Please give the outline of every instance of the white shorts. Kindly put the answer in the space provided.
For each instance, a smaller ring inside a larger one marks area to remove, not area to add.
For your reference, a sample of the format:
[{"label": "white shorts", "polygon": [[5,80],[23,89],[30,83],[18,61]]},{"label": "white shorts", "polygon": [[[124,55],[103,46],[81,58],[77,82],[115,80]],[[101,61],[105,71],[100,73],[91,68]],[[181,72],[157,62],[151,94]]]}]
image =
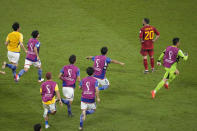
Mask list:
[{"label": "white shorts", "polygon": [[96,78],[98,82],[99,85],[103,86],[107,85],[108,87],[110,83],[109,82],[107,78],[102,79]]},{"label": "white shorts", "polygon": [[25,63],[24,67],[26,68],[30,68],[31,65],[34,65],[34,67],[39,67],[37,68],[41,67],[41,61],[33,62],[27,59],[25,59]]},{"label": "white shorts", "polygon": [[56,111],[56,104],[54,103],[52,104],[48,104],[50,105],[44,104],[43,103],[44,112],[43,117],[45,118],[47,115],[49,110],[52,111]]},{"label": "white shorts", "polygon": [[92,103],[89,103],[81,102],[81,109],[84,110],[91,110],[91,109],[95,110],[96,108],[96,102]]},{"label": "white shorts", "polygon": [[67,100],[72,101],[74,100],[74,89],[71,87],[63,87],[62,90],[64,97],[66,97]]},{"label": "white shorts", "polygon": [[18,64],[18,62],[20,57],[20,53],[8,51],[7,55],[8,57],[9,62],[11,62],[17,64]]}]

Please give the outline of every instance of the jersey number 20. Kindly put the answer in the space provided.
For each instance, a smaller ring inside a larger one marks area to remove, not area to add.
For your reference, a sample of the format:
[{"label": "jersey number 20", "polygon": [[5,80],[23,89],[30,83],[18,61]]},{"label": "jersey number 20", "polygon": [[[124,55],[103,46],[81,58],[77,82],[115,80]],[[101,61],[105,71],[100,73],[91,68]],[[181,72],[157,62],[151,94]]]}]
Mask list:
[{"label": "jersey number 20", "polygon": [[145,34],[145,38],[143,39],[148,40],[152,40],[154,36],[154,31],[146,31]]}]

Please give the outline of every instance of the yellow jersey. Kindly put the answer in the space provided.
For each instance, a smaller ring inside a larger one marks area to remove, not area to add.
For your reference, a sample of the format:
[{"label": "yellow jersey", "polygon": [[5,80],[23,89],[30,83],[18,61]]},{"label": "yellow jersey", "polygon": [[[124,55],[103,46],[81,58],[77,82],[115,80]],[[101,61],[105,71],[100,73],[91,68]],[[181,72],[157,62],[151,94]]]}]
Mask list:
[{"label": "yellow jersey", "polygon": [[[51,101],[47,101],[47,102],[42,101],[42,103],[47,105],[55,103],[55,96],[54,96]],[[59,91],[58,85],[56,83],[55,91]],[[40,88],[40,93],[42,93],[42,88]]]},{"label": "yellow jersey", "polygon": [[8,43],[7,47],[8,51],[15,52],[20,52],[20,42],[23,43],[23,36],[20,32],[14,31],[10,33],[9,33],[6,39],[6,43],[7,41]]}]

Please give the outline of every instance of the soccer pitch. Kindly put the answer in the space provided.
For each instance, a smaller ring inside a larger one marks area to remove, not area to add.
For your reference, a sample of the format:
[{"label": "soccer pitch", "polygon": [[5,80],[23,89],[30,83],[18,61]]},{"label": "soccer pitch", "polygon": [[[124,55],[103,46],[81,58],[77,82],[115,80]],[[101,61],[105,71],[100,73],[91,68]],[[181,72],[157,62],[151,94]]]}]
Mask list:
[{"label": "soccer pitch", "polygon": [[[197,50],[196,38],[197,18],[197,1],[193,0],[58,0],[54,1],[50,0],[36,0],[32,1],[24,0],[0,0],[0,62],[7,61],[7,50],[4,44],[7,34],[12,31],[11,26],[15,21],[19,22],[21,26],[21,32],[24,36],[24,45],[29,40],[32,31],[36,29],[40,31],[40,39],[41,45],[40,54],[40,58],[42,62],[43,76],[47,72],[52,72],[53,76],[53,80],[57,82],[62,96],[62,82],[58,79],[58,75],[62,67],[68,63],[68,57],[72,54],[77,55],[77,61],[76,65],[80,68],[82,78],[86,76],[86,68],[94,64],[84,58],[87,56],[100,54],[100,48],[106,45],[109,49],[108,56],[112,59],[116,59],[125,63],[124,67],[114,64],[110,64],[108,68],[107,75],[111,85],[108,89],[100,92],[101,103],[97,105],[97,110],[93,115],[89,115],[84,123],[84,130],[89,131],[192,131],[197,130],[196,121],[197,123],[197,74],[196,64]],[[12,74],[9,69],[5,69],[6,75],[0,75],[0,131],[29,131],[33,130],[33,125],[37,123],[41,123],[44,131],[43,109],[39,90],[41,85],[37,81],[37,70],[32,66],[30,70],[22,77],[18,83],[14,82]],[[155,59],[157,59],[161,52],[170,44],[173,37],[180,37],[181,41],[180,49],[189,53],[189,58],[187,62],[181,60],[178,66],[180,74],[172,83],[169,90],[161,89],[154,100],[151,99],[150,91],[153,90],[164,75],[164,67],[156,67],[156,72],[145,75],[143,73],[144,68],[142,64],[142,58],[140,54],[139,31],[142,26],[142,19],[145,17],[150,18],[150,24],[156,27],[160,33],[160,37],[155,44]],[[75,98],[72,106],[73,118],[67,118],[67,109],[65,106],[61,107],[57,103],[57,115],[49,117],[49,122],[51,126],[47,131],[74,131],[78,129],[79,125],[79,118],[81,113],[80,106],[80,100],[81,92],[77,87],[75,90]],[[25,57],[24,50],[21,54],[17,73],[23,68]]]}]

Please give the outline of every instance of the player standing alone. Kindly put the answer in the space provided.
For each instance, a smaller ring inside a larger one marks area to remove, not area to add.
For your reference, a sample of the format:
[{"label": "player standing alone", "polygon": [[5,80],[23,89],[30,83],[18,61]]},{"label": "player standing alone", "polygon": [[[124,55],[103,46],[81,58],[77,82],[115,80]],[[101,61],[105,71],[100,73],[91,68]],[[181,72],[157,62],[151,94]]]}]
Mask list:
[{"label": "player standing alone", "polygon": [[42,84],[40,90],[40,92],[42,97],[42,101],[44,109],[44,113],[43,116],[45,120],[45,128],[49,128],[50,127],[48,123],[48,120],[49,114],[54,115],[56,112],[56,105],[55,94],[56,94],[60,104],[62,107],[62,103],[59,91],[58,86],[56,82],[52,81],[52,76],[50,72],[48,72],[47,74],[46,72],[46,77],[47,81],[43,83]]},{"label": "player standing alone", "polygon": [[38,82],[41,82],[45,80],[42,78],[42,74],[41,63],[39,56],[40,43],[38,39],[39,37],[39,33],[36,29],[35,31],[33,31],[31,35],[33,36],[31,37],[33,38],[29,39],[27,47],[28,47],[27,56],[26,56],[24,69],[21,70],[17,76],[16,74],[16,80],[19,81],[19,78],[26,72],[27,72],[32,64],[37,68],[38,68]]},{"label": "player standing alone", "polygon": [[7,64],[4,60],[2,67],[2,69],[6,69],[4,68],[7,67],[11,69],[15,80],[16,80],[16,69],[18,65],[18,63],[20,56],[20,47],[22,47],[26,53],[27,53],[27,52],[23,44],[23,35],[19,32],[20,28],[20,27],[19,23],[15,22],[12,26],[12,27],[14,31],[8,34],[7,38],[6,39],[5,45],[7,46],[8,52],[7,57],[8,55],[8,59],[11,64]]},{"label": "player standing alone", "polygon": [[[147,55],[151,56],[150,57],[150,60],[152,72],[154,72],[154,56],[153,58],[154,52],[154,42],[158,39],[160,34],[159,33],[156,29],[156,28],[150,25],[149,26],[149,22],[150,22],[148,18],[144,18],[143,21],[143,26],[140,30],[140,34],[139,36],[141,44],[141,50],[140,52],[143,57],[143,61],[145,69],[144,73],[147,74],[149,72],[148,67]],[[154,34],[156,34],[155,40],[154,38]]]},{"label": "player standing alone", "polygon": [[63,94],[66,99],[62,99],[62,102],[67,106],[68,110],[68,116],[71,117],[73,116],[71,110],[71,105],[74,99],[74,90],[76,85],[75,84],[77,79],[79,83],[80,81],[80,72],[79,68],[74,65],[76,61],[76,57],[75,55],[71,55],[69,58],[69,60],[70,64],[63,67],[61,71],[60,70],[59,78],[63,81],[63,85],[61,86],[63,86],[62,90]]},{"label": "player standing alone", "polygon": [[94,68],[90,67],[88,67],[86,71],[88,75],[88,76],[83,79],[80,83],[80,84],[79,88],[82,89],[81,103],[81,107],[82,113],[80,117],[80,125],[79,130],[83,130],[83,122],[85,121],[86,117],[86,115],[91,114],[95,113],[96,107],[95,97],[99,103],[100,102],[99,93],[98,85],[98,81],[92,76],[94,72]]},{"label": "player standing alone", "polygon": [[179,73],[179,72],[176,66],[177,66],[177,64],[180,58],[184,58],[182,59],[187,60],[188,58],[188,54],[184,55],[182,51],[178,48],[180,43],[179,42],[179,38],[174,38],[173,40],[173,44],[172,46],[168,46],[165,51],[161,54],[158,60],[158,65],[161,65],[160,61],[161,61],[162,57],[163,59],[163,66],[165,67],[166,73],[164,75],[163,80],[160,81],[160,82],[155,89],[151,92],[152,94],[152,98],[156,98],[155,97],[156,92],[164,86],[165,86],[168,90],[169,86],[168,84],[172,82],[176,77]]},{"label": "player standing alone", "polygon": [[108,64],[112,63],[119,64],[123,66],[125,64],[116,60],[112,60],[108,57],[106,56],[108,51],[108,48],[106,47],[102,47],[101,50],[101,55],[95,56],[89,56],[85,58],[90,59],[93,61],[94,61],[94,76],[98,81],[100,86],[101,84],[101,87],[99,87],[99,90],[104,90],[108,88],[109,86],[109,82],[105,75],[106,73],[107,68]]}]

